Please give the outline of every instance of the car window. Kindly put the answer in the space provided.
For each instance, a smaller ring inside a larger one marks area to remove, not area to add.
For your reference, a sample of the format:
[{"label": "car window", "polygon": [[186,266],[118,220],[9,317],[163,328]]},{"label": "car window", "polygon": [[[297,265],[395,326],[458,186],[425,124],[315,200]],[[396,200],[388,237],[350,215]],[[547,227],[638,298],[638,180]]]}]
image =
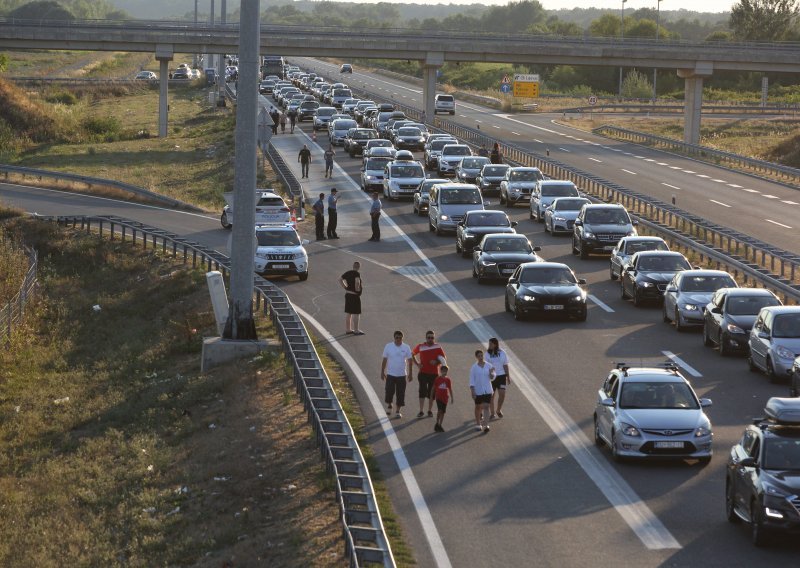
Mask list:
[{"label": "car window", "polygon": [[794,439],[764,438],[764,444],[763,459],[761,465],[766,469],[792,471],[800,471],[800,440]]},{"label": "car window", "polygon": [[772,326],[772,337],[777,338],[800,338],[800,313],[796,314],[780,314],[775,316],[773,325]]},{"label": "car window", "polygon": [[452,102],[454,101],[454,97],[450,95],[437,95],[436,99],[441,102]]},{"label": "car window", "polygon": [[533,170],[524,170],[522,171],[511,171],[509,177],[510,181],[534,181],[542,179],[541,173],[537,171]]},{"label": "car window", "polygon": [[619,407],[625,409],[699,409],[699,403],[687,383],[678,382],[637,382],[625,382],[622,388]]},{"label": "car window", "polygon": [[471,227],[482,226],[486,226],[509,227],[509,221],[507,215],[502,212],[485,211],[478,213],[470,213],[467,217],[467,226]]},{"label": "car window", "polygon": [[736,287],[736,284],[730,276],[696,276],[692,275],[688,276],[684,275],[680,287],[681,291],[688,292],[712,292],[724,287]]},{"label": "car window", "polygon": [[489,252],[532,252],[532,249],[526,238],[492,238],[485,241],[482,250]]},{"label": "car window", "polygon": [[551,196],[560,197],[578,196],[578,191],[574,185],[565,185],[559,184],[555,185],[547,184],[541,187],[541,195],[551,197]]},{"label": "car window", "polygon": [[418,165],[404,165],[400,166],[392,166],[391,173],[392,177],[424,177],[424,171],[422,167]]},{"label": "car window", "polygon": [[645,256],[638,259],[637,269],[648,271],[660,271],[667,272],[690,269],[691,267],[686,259],[678,256],[674,256],[670,255],[665,257],[657,256]]},{"label": "car window", "polygon": [[576,280],[572,272],[567,267],[532,267],[525,270],[522,274],[521,281],[526,284],[575,284]]},{"label": "car window", "polygon": [[448,189],[442,193],[441,200],[441,204],[482,204],[482,199],[479,190],[476,188],[456,188],[454,189]]},{"label": "car window", "polygon": [[298,235],[295,231],[277,230],[260,230],[256,232],[258,246],[300,246],[300,240]]},{"label": "car window", "polygon": [[564,198],[558,200],[555,209],[559,211],[579,211],[584,204],[589,203],[589,201],[584,199],[562,199]]},{"label": "car window", "polygon": [[421,131],[415,127],[401,127],[398,131],[398,135],[403,136],[414,136],[418,137],[422,135]]},{"label": "car window", "polygon": [[392,160],[389,158],[382,158],[379,157],[375,158],[369,158],[365,166],[365,170],[381,170]]},{"label": "car window", "polygon": [[508,166],[492,166],[488,167],[484,167],[482,171],[482,176],[504,176],[506,172],[509,168]]},{"label": "car window", "polygon": [[461,165],[462,168],[468,168],[475,169],[480,168],[489,160],[484,157],[470,157],[462,160]]},{"label": "car window", "polygon": [[759,460],[760,455],[761,443],[760,439],[756,436],[752,446],[748,452],[748,456],[755,458],[757,460]]},{"label": "car window", "polygon": [[743,449],[745,453],[749,454],[757,438],[755,432],[749,430],[744,433],[741,444]]},{"label": "car window", "polygon": [[[780,305],[780,301],[776,298],[768,296],[755,296],[751,297],[743,296],[728,296],[727,307],[727,313],[731,315],[757,315],[763,307]],[[724,294],[720,299],[720,307],[724,299]]]},{"label": "car window", "polygon": [[286,207],[283,199],[277,196],[271,197],[263,197],[259,198],[256,204],[257,207],[271,206],[276,207]]},{"label": "car window", "polygon": [[470,151],[469,147],[463,146],[453,146],[449,148],[443,148],[443,150],[447,155],[458,156],[466,156],[471,155],[471,151]]},{"label": "car window", "polygon": [[624,225],[630,224],[630,220],[627,212],[622,209],[616,208],[611,209],[597,209],[586,211],[584,218],[584,222],[592,224],[601,224]]},{"label": "car window", "polygon": [[617,374],[611,374],[606,383],[606,387],[605,392],[607,396],[613,399],[616,399],[619,383]]},{"label": "car window", "polygon": [[443,139],[438,140],[434,140],[430,145],[430,150],[435,151],[441,151],[445,145],[452,144],[452,140]]}]

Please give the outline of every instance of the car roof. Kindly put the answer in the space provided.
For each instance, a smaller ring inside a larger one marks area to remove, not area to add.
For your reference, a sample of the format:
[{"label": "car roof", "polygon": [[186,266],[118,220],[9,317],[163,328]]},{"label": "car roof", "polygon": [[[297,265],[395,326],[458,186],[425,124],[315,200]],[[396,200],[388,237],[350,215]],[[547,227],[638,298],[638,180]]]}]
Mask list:
[{"label": "car roof", "polygon": [[654,236],[627,236],[622,238],[625,242],[629,242],[633,241],[638,242],[665,242],[663,238]]},{"label": "car roof", "polygon": [[565,268],[572,271],[570,267],[563,263],[545,261],[543,262],[529,262],[520,264],[520,267],[524,268],[531,267],[535,267],[536,269],[553,268]]},{"label": "car roof", "polygon": [[684,377],[676,370],[666,368],[650,367],[641,367],[637,368],[628,368],[618,376],[625,382],[652,382],[675,383],[688,383],[688,380]]},{"label": "car roof", "polygon": [[465,213],[466,216],[477,215],[484,215],[488,213],[502,214],[507,217],[507,215],[504,211],[487,209],[485,210],[472,210]]},{"label": "car roof", "polygon": [[640,257],[646,257],[650,256],[661,257],[669,256],[685,258],[683,254],[677,251],[666,251],[660,250],[658,251],[640,251],[636,252],[633,256]]},{"label": "car roof", "polygon": [[681,272],[682,277],[701,276],[731,276],[728,272],[720,270],[704,269],[692,269]]},{"label": "car roof", "polygon": [[773,313],[777,315],[781,314],[794,313],[800,313],[800,306],[770,306],[762,308],[762,311],[768,311]]},{"label": "car roof", "polygon": [[592,203],[584,206],[587,210],[588,208],[595,209],[626,209],[622,204],[602,204]]},{"label": "car roof", "polygon": [[550,179],[546,180],[541,180],[539,181],[540,185],[575,185],[572,181],[568,180],[555,180]]},{"label": "car roof", "polygon": [[437,184],[442,188],[449,189],[460,188],[477,189],[479,190],[478,186],[474,184],[469,184],[452,182],[448,181],[447,183]]},{"label": "car roof", "polygon": [[721,288],[716,292],[723,292],[730,296],[756,296],[775,297],[775,294],[771,291],[765,288],[746,288]]}]

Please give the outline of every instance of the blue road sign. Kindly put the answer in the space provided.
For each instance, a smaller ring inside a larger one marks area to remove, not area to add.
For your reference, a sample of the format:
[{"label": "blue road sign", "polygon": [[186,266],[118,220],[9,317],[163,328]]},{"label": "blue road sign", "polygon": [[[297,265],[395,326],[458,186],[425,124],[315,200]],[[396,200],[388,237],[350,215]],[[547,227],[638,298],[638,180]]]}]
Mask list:
[{"label": "blue road sign", "polygon": [[512,89],[510,84],[504,83],[505,84],[501,84],[500,91],[503,93],[507,93],[511,92]]}]

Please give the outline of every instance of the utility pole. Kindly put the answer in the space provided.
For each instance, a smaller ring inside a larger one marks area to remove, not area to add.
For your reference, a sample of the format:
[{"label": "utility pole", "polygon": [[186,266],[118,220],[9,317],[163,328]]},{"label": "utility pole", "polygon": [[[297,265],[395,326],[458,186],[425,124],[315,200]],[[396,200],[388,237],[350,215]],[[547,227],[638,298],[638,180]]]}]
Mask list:
[{"label": "utility pole", "polygon": [[[653,104],[655,105],[657,98],[657,69],[658,68],[654,67],[653,74]],[[662,0],[657,0],[657,17],[656,40],[657,44],[659,40],[660,14],[660,4]]]},{"label": "utility pole", "polygon": [[230,279],[231,297],[228,317],[223,335],[224,339],[243,340],[257,339],[253,314],[255,240],[255,194],[257,167],[257,127],[260,32],[260,0],[242,0],[240,13],[239,70],[239,81],[236,107],[234,201],[236,205],[236,220],[232,229],[231,262],[231,275]]},{"label": "utility pole", "polygon": [[[210,25],[214,27],[215,21],[215,0],[210,0]],[[214,68],[214,54],[209,53],[209,60],[207,64],[208,68]]]},{"label": "utility pole", "polygon": [[[217,97],[218,101],[223,99],[225,91],[226,72],[226,65],[227,63],[223,54],[219,54],[218,68]],[[226,0],[221,0],[221,7],[220,24],[224,27],[227,20]]]},{"label": "utility pole", "polygon": [[[198,18],[198,4],[199,0],[194,0],[194,20],[195,28],[197,28]],[[193,69],[196,69],[198,66],[198,54],[194,52],[193,61]]]},{"label": "utility pole", "polygon": [[[621,29],[620,33],[621,41],[624,41],[624,6],[627,0],[622,0],[621,7]],[[623,71],[623,68],[624,67],[620,66],[619,71],[619,78],[618,97],[622,98]]]}]

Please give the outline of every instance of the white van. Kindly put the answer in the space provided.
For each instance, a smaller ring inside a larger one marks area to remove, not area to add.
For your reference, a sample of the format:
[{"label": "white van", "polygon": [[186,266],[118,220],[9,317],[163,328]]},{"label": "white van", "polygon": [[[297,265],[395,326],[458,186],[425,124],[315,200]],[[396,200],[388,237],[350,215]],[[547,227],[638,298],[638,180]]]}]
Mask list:
[{"label": "white van", "polygon": [[438,236],[447,231],[456,232],[458,223],[462,220],[468,211],[485,209],[483,198],[477,185],[458,183],[444,183],[435,185],[430,189],[429,206],[429,231],[435,231]]}]

